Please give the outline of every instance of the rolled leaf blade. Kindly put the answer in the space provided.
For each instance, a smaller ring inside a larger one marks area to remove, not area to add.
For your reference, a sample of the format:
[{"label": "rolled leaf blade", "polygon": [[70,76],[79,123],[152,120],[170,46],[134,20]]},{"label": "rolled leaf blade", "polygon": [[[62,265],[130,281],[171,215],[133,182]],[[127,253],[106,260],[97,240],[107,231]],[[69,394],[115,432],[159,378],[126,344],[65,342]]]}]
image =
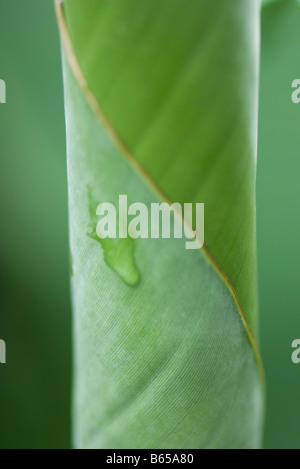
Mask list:
[{"label": "rolled leaf blade", "polygon": [[[181,0],[158,2],[65,1],[65,11],[57,7],[63,38],[67,134],[71,248],[73,261],[73,294],[75,317],[75,394],[74,405],[76,445],[80,447],[129,448],[255,448],[260,446],[263,408],[262,374],[260,360],[254,338],[257,333],[255,242],[255,191],[257,101],[258,25],[259,3],[231,1],[216,10],[216,1],[190,1],[183,9]],[[115,243],[105,247],[90,236],[91,216],[91,197],[94,204],[107,201],[117,204],[119,194],[127,194],[129,202],[142,202],[150,208],[151,203],[162,200],[206,203],[206,246],[202,251],[185,251],[184,240],[162,239],[134,240],[134,248]],[[133,264],[139,272],[139,281],[132,281]],[[159,64],[155,69],[154,56]]]}]

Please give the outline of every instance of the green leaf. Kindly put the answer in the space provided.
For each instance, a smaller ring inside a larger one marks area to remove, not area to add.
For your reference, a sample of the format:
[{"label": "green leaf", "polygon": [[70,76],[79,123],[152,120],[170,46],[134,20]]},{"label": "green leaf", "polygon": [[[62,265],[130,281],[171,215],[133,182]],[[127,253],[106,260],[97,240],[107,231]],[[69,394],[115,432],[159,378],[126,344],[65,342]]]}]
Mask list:
[{"label": "green leaf", "polygon": [[281,2],[282,3],[287,1],[298,2],[300,1],[298,0],[261,0],[262,7],[267,6],[273,3],[277,3]]},{"label": "green leaf", "polygon": [[[63,45],[66,119],[67,127],[70,232],[73,267],[72,287],[75,317],[75,392],[74,405],[76,446],[88,448],[258,448],[261,443],[263,404],[263,372],[256,344],[257,332],[256,252],[255,233],[255,193],[259,19],[260,1],[174,0],[65,0],[64,9],[56,2]],[[95,209],[100,202],[113,202],[117,207],[119,194],[127,194],[129,203],[142,202],[149,208],[152,202],[205,202],[205,245],[203,249],[188,251],[182,239],[148,239],[99,241],[95,235]]]}]

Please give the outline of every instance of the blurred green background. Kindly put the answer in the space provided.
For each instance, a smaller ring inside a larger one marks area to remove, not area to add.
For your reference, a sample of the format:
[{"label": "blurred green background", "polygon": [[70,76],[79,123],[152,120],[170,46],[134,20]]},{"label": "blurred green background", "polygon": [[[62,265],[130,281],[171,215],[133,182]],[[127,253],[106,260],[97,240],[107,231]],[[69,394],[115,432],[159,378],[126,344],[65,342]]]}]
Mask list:
[{"label": "blurred green background", "polygon": [[[0,221],[0,336],[7,344],[7,365],[0,365],[0,448],[70,448],[71,328],[71,310],[69,297],[66,166],[63,101],[59,42],[52,0],[0,0],[0,77],[7,83],[7,104],[0,106]],[[291,102],[291,82],[299,77],[300,9],[292,0],[285,0],[267,7],[262,14],[262,50],[258,165],[258,241],[262,352],[267,375],[268,389],[265,448],[300,448],[300,367],[291,363],[291,342],[300,336],[299,312],[300,302],[300,245],[298,241],[300,226],[298,201],[299,191],[300,106]]]},{"label": "blurred green background", "polygon": [[300,105],[293,104],[291,100],[291,83],[296,78],[300,78],[300,60],[299,56],[300,36],[300,5],[290,0],[283,1],[266,7],[262,16],[262,41],[258,163],[257,207],[258,221],[258,255],[260,298],[261,344],[268,385],[266,432],[265,446],[269,448],[300,449],[300,365],[293,364],[291,360],[291,344],[293,339],[300,338],[300,245],[299,241],[300,229],[299,207],[300,187],[299,181],[300,169]]}]

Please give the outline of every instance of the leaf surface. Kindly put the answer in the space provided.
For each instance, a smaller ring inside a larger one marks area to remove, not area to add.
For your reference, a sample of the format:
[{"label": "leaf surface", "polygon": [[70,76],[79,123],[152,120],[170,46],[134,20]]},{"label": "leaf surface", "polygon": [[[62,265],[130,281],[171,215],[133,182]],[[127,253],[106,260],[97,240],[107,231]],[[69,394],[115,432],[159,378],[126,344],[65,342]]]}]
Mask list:
[{"label": "leaf surface", "polygon": [[[260,446],[263,401],[261,364],[255,341],[257,334],[256,251],[255,240],[255,198],[259,9],[259,1],[165,0],[138,1],[134,0],[67,0],[57,9],[63,39],[68,159],[71,251],[73,260],[73,294],[75,314],[75,410],[76,444],[80,447],[124,448],[255,448]],[[205,203],[205,248],[195,251],[186,251],[183,239],[162,239],[112,240],[101,244],[95,236],[95,209],[100,202],[113,202],[117,207],[119,194],[127,194],[129,203],[142,202],[148,206],[157,201]]]}]

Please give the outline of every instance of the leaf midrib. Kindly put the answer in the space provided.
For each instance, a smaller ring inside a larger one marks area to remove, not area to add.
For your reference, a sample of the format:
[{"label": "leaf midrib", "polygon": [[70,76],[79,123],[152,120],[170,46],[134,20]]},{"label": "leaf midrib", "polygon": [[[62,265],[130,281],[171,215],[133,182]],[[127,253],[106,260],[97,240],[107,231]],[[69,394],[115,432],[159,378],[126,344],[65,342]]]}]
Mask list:
[{"label": "leaf midrib", "polygon": [[[159,200],[166,202],[169,206],[173,203],[167,196],[161,188],[138,161],[127,147],[106,115],[103,111],[100,104],[91,90],[80,66],[74,51],[65,20],[62,3],[58,0],[55,0],[55,6],[59,29],[63,45],[66,52],[66,57],[76,81],[80,87],[86,99],[88,104],[97,118],[106,130],[119,150],[122,156],[142,179]],[[223,281],[233,298],[235,303],[257,362],[263,387],[265,387],[265,375],[262,361],[259,349],[237,293],[230,280],[217,261],[204,243],[202,248],[203,254],[208,262]],[[184,225],[187,230],[191,232],[192,228],[176,209],[174,214]],[[202,243],[196,234],[196,240],[199,244],[199,251]]]}]

